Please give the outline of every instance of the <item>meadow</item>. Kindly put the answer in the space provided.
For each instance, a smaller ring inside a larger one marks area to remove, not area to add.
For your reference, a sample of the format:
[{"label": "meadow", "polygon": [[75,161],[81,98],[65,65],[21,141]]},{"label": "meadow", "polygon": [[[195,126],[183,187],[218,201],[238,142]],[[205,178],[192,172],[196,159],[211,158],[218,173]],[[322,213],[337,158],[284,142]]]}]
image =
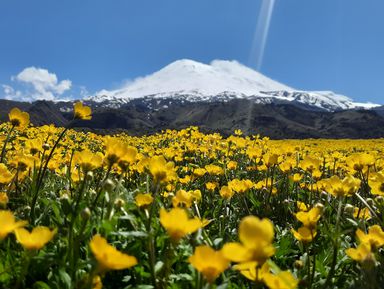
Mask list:
[{"label": "meadow", "polygon": [[28,114],[14,107],[9,113],[9,121],[0,125],[0,288],[68,289],[73,288],[218,288],[259,288],[282,289],[307,288],[383,288],[384,280],[384,163],[384,139],[366,140],[271,140],[260,135],[244,136],[239,129],[226,139],[218,133],[204,134],[196,127],[179,130],[167,130],[154,135],[138,137],[123,134],[102,136],[73,130],[71,126],[79,119],[91,121],[91,108],[75,103],[73,121],[65,128],[50,126],[35,127],[30,123]]}]

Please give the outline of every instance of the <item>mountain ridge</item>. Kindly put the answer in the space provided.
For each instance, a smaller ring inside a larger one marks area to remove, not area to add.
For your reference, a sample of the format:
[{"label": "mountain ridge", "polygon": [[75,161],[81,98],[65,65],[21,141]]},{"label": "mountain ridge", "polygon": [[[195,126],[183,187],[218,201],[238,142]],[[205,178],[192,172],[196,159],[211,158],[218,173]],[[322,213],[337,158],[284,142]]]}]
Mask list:
[{"label": "mountain ridge", "polygon": [[214,102],[220,100],[226,101],[230,99],[248,99],[258,103],[267,103],[283,101],[298,102],[329,111],[360,108],[364,109],[376,107],[376,104],[364,103],[358,103],[345,96],[328,91],[304,91],[292,88],[276,81],[236,61],[214,60],[209,65],[187,59],[181,59],[173,62],[152,74],[138,78],[118,90],[102,90],[86,100],[102,103],[115,108],[139,98],[152,98],[156,99],[169,98],[178,98],[193,102]]}]

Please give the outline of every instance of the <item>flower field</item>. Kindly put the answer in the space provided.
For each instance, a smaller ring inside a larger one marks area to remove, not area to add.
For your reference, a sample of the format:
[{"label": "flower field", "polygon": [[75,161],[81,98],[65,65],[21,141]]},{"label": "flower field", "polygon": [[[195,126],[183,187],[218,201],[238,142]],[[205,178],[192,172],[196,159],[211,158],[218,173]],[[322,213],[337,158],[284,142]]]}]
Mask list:
[{"label": "flower field", "polygon": [[9,122],[0,125],[0,288],[142,288],[264,288],[279,289],[310,288],[384,288],[384,140],[273,140],[260,136],[243,136],[241,131],[235,131],[232,136],[225,138],[218,134],[204,134],[194,127],[178,131],[170,130],[151,136],[135,137],[124,134],[105,136],[71,130],[70,126],[79,119],[91,121],[91,108],[75,103],[73,120],[67,128],[48,126],[35,127],[29,123],[29,114],[13,108],[9,114]]}]

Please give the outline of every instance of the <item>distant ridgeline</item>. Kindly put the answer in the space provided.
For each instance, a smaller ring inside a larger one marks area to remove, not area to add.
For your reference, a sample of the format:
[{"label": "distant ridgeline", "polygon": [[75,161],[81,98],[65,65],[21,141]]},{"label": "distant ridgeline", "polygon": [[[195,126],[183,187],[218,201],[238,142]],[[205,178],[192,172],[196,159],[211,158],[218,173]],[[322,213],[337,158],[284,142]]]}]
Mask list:
[{"label": "distant ridgeline", "polygon": [[[114,107],[104,102],[95,102],[89,101],[85,103],[92,107],[93,114],[92,121],[77,121],[75,127],[86,129],[101,133],[113,133],[123,130],[130,134],[137,135],[151,134],[166,129],[180,129],[190,126],[198,126],[204,131],[210,132],[216,131],[226,135],[233,133],[235,129],[240,129],[246,134],[260,134],[274,139],[293,138],[379,138],[384,137],[384,107],[378,107],[367,110],[358,109],[331,111],[323,110],[296,102],[282,102],[258,103],[249,99],[233,99],[210,101],[189,101],[185,99],[165,98],[160,99],[142,98],[132,99],[129,103]],[[8,113],[12,107],[18,107],[30,114],[32,124],[36,125],[53,124],[57,126],[64,126],[73,118],[73,102],[55,102],[39,101],[31,103],[0,100],[0,122],[8,121]]]}]

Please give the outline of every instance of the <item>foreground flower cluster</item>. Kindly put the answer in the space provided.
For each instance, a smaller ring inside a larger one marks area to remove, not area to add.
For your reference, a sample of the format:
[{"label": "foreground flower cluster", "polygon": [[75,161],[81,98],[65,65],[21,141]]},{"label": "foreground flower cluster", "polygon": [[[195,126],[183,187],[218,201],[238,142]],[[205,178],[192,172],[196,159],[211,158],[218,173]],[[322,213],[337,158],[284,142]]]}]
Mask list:
[{"label": "foreground flower cluster", "polygon": [[73,119],[65,129],[48,126],[35,127],[30,125],[29,114],[16,108],[9,112],[9,121],[0,125],[0,288],[261,288],[281,289],[308,288],[380,288],[384,282],[384,152],[384,140],[294,140],[274,141],[258,136],[242,136],[240,129],[226,139],[219,134],[204,134],[194,127],[178,131],[168,130],[152,136],[134,137],[125,134],[102,136],[70,129],[79,120],[92,121],[92,110],[79,102],[74,105]]}]

